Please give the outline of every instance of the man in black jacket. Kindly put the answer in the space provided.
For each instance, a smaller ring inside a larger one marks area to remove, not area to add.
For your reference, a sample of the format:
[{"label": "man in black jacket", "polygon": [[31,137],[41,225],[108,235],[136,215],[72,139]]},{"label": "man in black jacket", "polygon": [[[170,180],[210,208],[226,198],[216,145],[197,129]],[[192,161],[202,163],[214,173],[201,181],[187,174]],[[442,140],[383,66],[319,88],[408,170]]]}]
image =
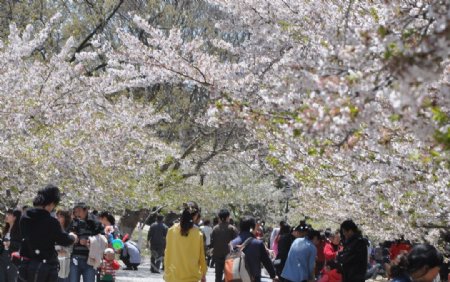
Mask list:
[{"label": "man in black jacket", "polygon": [[149,230],[147,239],[150,246],[151,256],[151,269],[150,269],[152,273],[159,273],[160,271],[161,262],[163,261],[164,252],[166,244],[166,237],[168,228],[163,222],[164,216],[158,213],[157,217],[157,221],[151,225]]},{"label": "man in black jacket", "polygon": [[341,232],[345,240],[344,243],[344,250],[338,254],[338,262],[341,266],[342,270],[343,282],[364,282],[367,269],[368,257],[368,247],[367,242],[362,236],[361,232],[352,220],[346,220],[341,225]]},{"label": "man in black jacket", "polygon": [[87,264],[89,253],[89,237],[104,233],[103,226],[93,215],[89,213],[88,207],[85,203],[81,202],[75,205],[73,210],[75,218],[69,226],[69,230],[77,235],[79,239],[74,245],[71,260],[70,272],[69,276],[70,282],[79,282],[82,275],[83,277],[83,281],[88,282],[94,282],[96,270],[92,266]]},{"label": "man in black jacket", "polygon": [[215,265],[215,281],[220,282],[222,281],[226,256],[230,251],[229,243],[238,235],[238,231],[234,226],[229,223],[230,219],[230,212],[226,209],[222,209],[218,214],[219,219],[220,223],[214,227],[211,236],[211,245],[210,245],[213,249],[213,258]]},{"label": "man in black jacket", "polygon": [[57,219],[49,215],[60,201],[60,193],[57,187],[50,185],[39,191],[33,202],[35,208],[27,210],[21,219],[20,224],[23,239],[20,250],[20,254],[22,261],[19,270],[19,281],[50,282],[58,281],[58,268],[59,264],[55,248],[55,244],[63,246],[68,246],[72,244],[77,240],[77,236],[72,233],[68,234],[62,230],[61,226]]}]

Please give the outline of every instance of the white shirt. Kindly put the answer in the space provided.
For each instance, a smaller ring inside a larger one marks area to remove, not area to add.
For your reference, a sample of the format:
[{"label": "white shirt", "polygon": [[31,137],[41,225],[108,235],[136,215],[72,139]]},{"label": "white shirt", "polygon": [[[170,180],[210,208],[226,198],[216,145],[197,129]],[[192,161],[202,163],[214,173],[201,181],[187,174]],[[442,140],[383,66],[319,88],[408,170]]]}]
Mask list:
[{"label": "white shirt", "polygon": [[211,243],[211,235],[213,230],[212,227],[208,226],[201,226],[200,228],[202,231],[206,238],[206,246],[209,246]]}]

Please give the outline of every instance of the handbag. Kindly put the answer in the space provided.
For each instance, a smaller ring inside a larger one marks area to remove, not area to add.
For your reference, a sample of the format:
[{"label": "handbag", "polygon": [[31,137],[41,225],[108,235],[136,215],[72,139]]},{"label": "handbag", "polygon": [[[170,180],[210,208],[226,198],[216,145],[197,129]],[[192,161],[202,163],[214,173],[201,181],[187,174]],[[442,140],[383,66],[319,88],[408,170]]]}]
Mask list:
[{"label": "handbag", "polygon": [[225,282],[252,282],[253,280],[248,270],[245,255],[243,251],[249,245],[253,238],[252,236],[245,241],[239,249],[235,251],[231,251],[227,256],[225,260],[224,272],[225,276]]}]

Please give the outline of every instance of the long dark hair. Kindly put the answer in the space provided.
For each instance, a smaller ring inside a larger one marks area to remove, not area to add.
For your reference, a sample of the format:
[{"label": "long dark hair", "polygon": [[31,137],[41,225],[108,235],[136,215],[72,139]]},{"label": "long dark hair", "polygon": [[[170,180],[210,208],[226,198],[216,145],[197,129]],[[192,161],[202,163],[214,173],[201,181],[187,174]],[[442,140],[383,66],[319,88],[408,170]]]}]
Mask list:
[{"label": "long dark hair", "polygon": [[58,210],[56,213],[57,216],[60,216],[64,218],[64,225],[61,227],[65,230],[68,230],[68,228],[72,220],[71,213],[70,211],[64,210]]},{"label": "long dark hair", "polygon": [[[9,209],[6,214],[10,214],[14,216],[15,218],[12,228],[9,223],[6,223],[3,229],[3,236],[4,236],[9,232],[10,232],[10,237],[12,239],[16,239],[20,240],[21,235],[20,230],[20,224],[19,224],[22,213],[19,209],[13,209],[15,210]],[[10,229],[11,227],[11,230],[11,231],[8,230]]]},{"label": "long dark hair", "polygon": [[197,204],[198,203],[193,202],[183,203],[183,209],[180,220],[181,234],[183,236],[188,236],[189,232],[189,230],[193,227],[195,223],[194,223],[193,219],[195,215],[200,214],[201,211]]}]

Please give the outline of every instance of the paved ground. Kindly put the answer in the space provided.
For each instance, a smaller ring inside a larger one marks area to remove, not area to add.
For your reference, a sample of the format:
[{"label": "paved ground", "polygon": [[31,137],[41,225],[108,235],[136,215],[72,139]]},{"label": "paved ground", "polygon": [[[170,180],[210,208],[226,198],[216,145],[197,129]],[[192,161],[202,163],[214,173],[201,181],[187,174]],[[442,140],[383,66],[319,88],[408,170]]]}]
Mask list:
[{"label": "paved ground", "polygon": [[[145,264],[141,265],[138,271],[126,271],[122,270],[118,271],[116,281],[119,282],[164,282],[162,274],[154,274],[150,272],[149,257],[144,258]],[[209,268],[207,275],[207,282],[215,282],[215,274],[214,269]],[[366,280],[366,282],[387,282],[387,279],[378,276],[377,279],[371,280],[373,279]],[[263,278],[261,282],[269,282],[273,280],[267,278]],[[263,277],[264,275],[268,276],[263,268]]]},{"label": "paved ground", "polygon": [[[145,258],[145,264],[141,265],[138,271],[126,271],[122,270],[118,271],[116,279],[117,282],[145,282],[149,281],[154,282],[163,282],[162,274],[154,274],[150,272],[149,258]],[[207,282],[215,282],[215,276],[214,269],[209,268],[207,275]],[[269,279],[264,279],[263,282],[272,281]]]}]

